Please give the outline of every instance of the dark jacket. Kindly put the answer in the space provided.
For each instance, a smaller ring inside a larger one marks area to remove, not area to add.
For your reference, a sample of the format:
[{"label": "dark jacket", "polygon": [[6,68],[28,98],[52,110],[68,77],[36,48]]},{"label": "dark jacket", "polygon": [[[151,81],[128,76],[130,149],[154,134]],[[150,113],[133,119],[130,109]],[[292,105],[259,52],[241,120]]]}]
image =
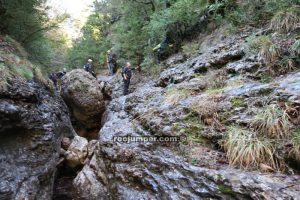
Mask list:
[{"label": "dark jacket", "polygon": [[125,79],[125,74],[127,78],[128,79],[130,80],[132,76],[132,70],[131,69],[127,67],[123,67],[122,70],[122,76],[124,81]]},{"label": "dark jacket", "polygon": [[84,65],[84,70],[88,72],[92,72],[92,64],[90,63],[88,63]]},{"label": "dark jacket", "polygon": [[67,73],[64,71],[60,71],[56,73],[57,78],[60,79]]},{"label": "dark jacket", "polygon": [[114,63],[113,53],[112,55],[112,53],[108,53],[107,57],[108,63]]},{"label": "dark jacket", "polygon": [[57,76],[55,72],[53,72],[49,74],[48,78],[54,82],[58,81],[57,80]]}]

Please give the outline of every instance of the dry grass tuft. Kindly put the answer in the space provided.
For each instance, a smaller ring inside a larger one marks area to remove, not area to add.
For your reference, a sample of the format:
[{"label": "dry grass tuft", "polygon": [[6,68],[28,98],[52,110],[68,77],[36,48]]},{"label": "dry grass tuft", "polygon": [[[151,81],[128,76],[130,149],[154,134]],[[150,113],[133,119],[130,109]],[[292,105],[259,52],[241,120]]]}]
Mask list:
[{"label": "dry grass tuft", "polygon": [[46,80],[41,71],[38,67],[33,67],[33,76],[36,81],[40,83],[49,88],[53,87],[53,84],[50,83],[49,80]]},{"label": "dry grass tuft", "polygon": [[219,102],[222,101],[223,97],[222,95],[212,95],[208,96],[202,96],[195,101],[192,105],[192,110],[194,110],[200,117],[200,118],[204,123],[205,124],[210,126],[218,130],[223,130],[224,128],[225,127],[221,124],[220,119],[218,112],[219,112],[223,109],[220,107],[222,107]]},{"label": "dry grass tuft", "polygon": [[296,69],[297,69],[297,65],[293,58],[289,57],[287,57],[283,58],[280,62],[280,66],[282,67],[281,71],[283,72],[287,72],[292,71]]},{"label": "dry grass tuft", "polygon": [[253,121],[250,126],[257,130],[261,135],[267,136],[271,138],[275,138],[279,139],[282,138],[286,138],[289,134],[290,126],[289,118],[288,114],[284,111],[276,104],[273,104],[266,107],[259,113],[255,116]]},{"label": "dry grass tuft", "polygon": [[275,154],[275,149],[272,143],[268,139],[264,138],[257,137],[257,133],[237,127],[230,127],[227,133],[227,136],[223,145],[225,150],[231,166],[236,166],[240,168],[246,168],[244,169],[253,168],[259,168],[261,164],[267,165],[275,169],[279,169],[280,165],[275,157],[274,152]]},{"label": "dry grass tuft", "polygon": [[259,55],[263,60],[265,64],[266,64],[270,71],[274,71],[274,69],[278,64],[278,62],[280,58],[280,50],[277,46],[277,45],[272,42],[270,38],[269,38],[264,41],[262,41],[262,45],[260,50]]},{"label": "dry grass tuft", "polygon": [[165,98],[164,103],[172,105],[176,105],[179,101],[185,98],[190,95],[190,91],[188,89],[184,88],[179,88],[171,87],[173,88],[168,88],[165,94]]},{"label": "dry grass tuft", "polygon": [[281,51],[279,47],[271,40],[270,36],[266,35],[262,35],[260,36],[251,36],[247,39],[247,43],[246,48],[249,54],[250,53],[258,53],[259,56],[266,66],[268,67],[269,71],[273,72],[274,73],[277,69],[279,65],[280,55],[281,57]]},{"label": "dry grass tuft", "polygon": [[289,51],[292,56],[298,57],[299,54],[300,56],[300,39],[297,40],[290,46]]},{"label": "dry grass tuft", "polygon": [[300,7],[296,6],[294,6],[283,11],[279,11],[279,12],[275,14],[271,21],[270,28],[279,32],[286,33],[296,30],[299,26],[300,22],[300,11],[299,13]]}]

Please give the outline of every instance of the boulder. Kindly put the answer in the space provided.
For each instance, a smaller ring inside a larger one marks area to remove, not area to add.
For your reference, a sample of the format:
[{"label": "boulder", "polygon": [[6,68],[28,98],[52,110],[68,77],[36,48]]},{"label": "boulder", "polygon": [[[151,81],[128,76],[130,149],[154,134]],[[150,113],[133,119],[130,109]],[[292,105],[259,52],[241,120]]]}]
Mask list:
[{"label": "boulder", "polygon": [[93,136],[84,135],[91,130],[95,129],[99,129],[101,125],[101,117],[105,109],[105,104],[101,84],[89,73],[81,69],[77,69],[70,72],[65,75],[62,81],[62,90],[61,94],[66,103],[70,109],[72,122],[77,133],[82,136],[92,137]]},{"label": "boulder", "polygon": [[261,65],[259,62],[249,62],[245,60],[242,60],[238,61],[229,63],[226,65],[226,69],[228,73],[236,74],[240,74],[247,73],[247,72],[252,73],[256,72]]},{"label": "boulder", "polygon": [[60,147],[61,140],[64,136],[72,138],[75,133],[72,127],[68,114],[68,109],[64,102],[59,95],[54,94],[44,88],[46,87],[32,81],[27,81],[2,69],[0,72],[0,77],[6,79],[1,79],[0,100],[0,134],[1,138],[0,143],[0,199],[51,199],[55,172],[57,163],[59,159]]},{"label": "boulder", "polygon": [[76,135],[65,154],[66,162],[67,165],[72,168],[75,168],[83,164],[88,154],[88,143],[87,139]]}]

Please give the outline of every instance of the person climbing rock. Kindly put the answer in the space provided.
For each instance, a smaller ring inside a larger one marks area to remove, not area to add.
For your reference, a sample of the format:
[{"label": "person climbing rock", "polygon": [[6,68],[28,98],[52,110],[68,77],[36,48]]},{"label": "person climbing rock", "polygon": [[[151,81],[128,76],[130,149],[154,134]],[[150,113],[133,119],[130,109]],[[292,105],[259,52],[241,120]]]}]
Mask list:
[{"label": "person climbing rock", "polygon": [[107,53],[107,64],[109,72],[109,75],[113,75],[114,63],[113,55],[111,50],[108,50]]},{"label": "person climbing rock", "polygon": [[96,78],[97,78],[95,72],[93,70],[92,65],[92,61],[93,63],[92,59],[88,59],[88,61],[84,66],[84,70],[88,72],[94,76]]},{"label": "person climbing rock", "polygon": [[54,86],[57,91],[58,89],[57,81],[58,79],[57,74],[54,72],[53,72],[49,74],[48,77],[53,83]]},{"label": "person climbing rock", "polygon": [[131,66],[130,62],[127,62],[125,67],[122,68],[122,76],[124,84],[124,86],[123,95],[127,95],[129,90],[130,81],[132,74]]},{"label": "person climbing rock", "polygon": [[61,90],[61,84],[62,86],[61,81],[62,77],[66,74],[66,70],[64,67],[60,72],[59,70],[56,74],[57,80],[58,85],[57,83],[59,90]]},{"label": "person climbing rock", "polygon": [[66,73],[66,68],[63,68],[62,70],[56,73],[58,79],[61,79]]}]

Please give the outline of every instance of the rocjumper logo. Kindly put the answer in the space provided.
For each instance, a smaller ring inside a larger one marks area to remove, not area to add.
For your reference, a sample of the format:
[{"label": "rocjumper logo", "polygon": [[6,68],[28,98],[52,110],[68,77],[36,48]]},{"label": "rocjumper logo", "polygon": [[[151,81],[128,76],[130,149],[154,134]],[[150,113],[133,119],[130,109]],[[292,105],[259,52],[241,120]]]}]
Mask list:
[{"label": "rocjumper logo", "polygon": [[151,142],[168,143],[174,143],[183,142],[187,139],[185,135],[180,135],[182,136],[114,136],[113,139],[114,142],[125,143],[147,143]]}]

